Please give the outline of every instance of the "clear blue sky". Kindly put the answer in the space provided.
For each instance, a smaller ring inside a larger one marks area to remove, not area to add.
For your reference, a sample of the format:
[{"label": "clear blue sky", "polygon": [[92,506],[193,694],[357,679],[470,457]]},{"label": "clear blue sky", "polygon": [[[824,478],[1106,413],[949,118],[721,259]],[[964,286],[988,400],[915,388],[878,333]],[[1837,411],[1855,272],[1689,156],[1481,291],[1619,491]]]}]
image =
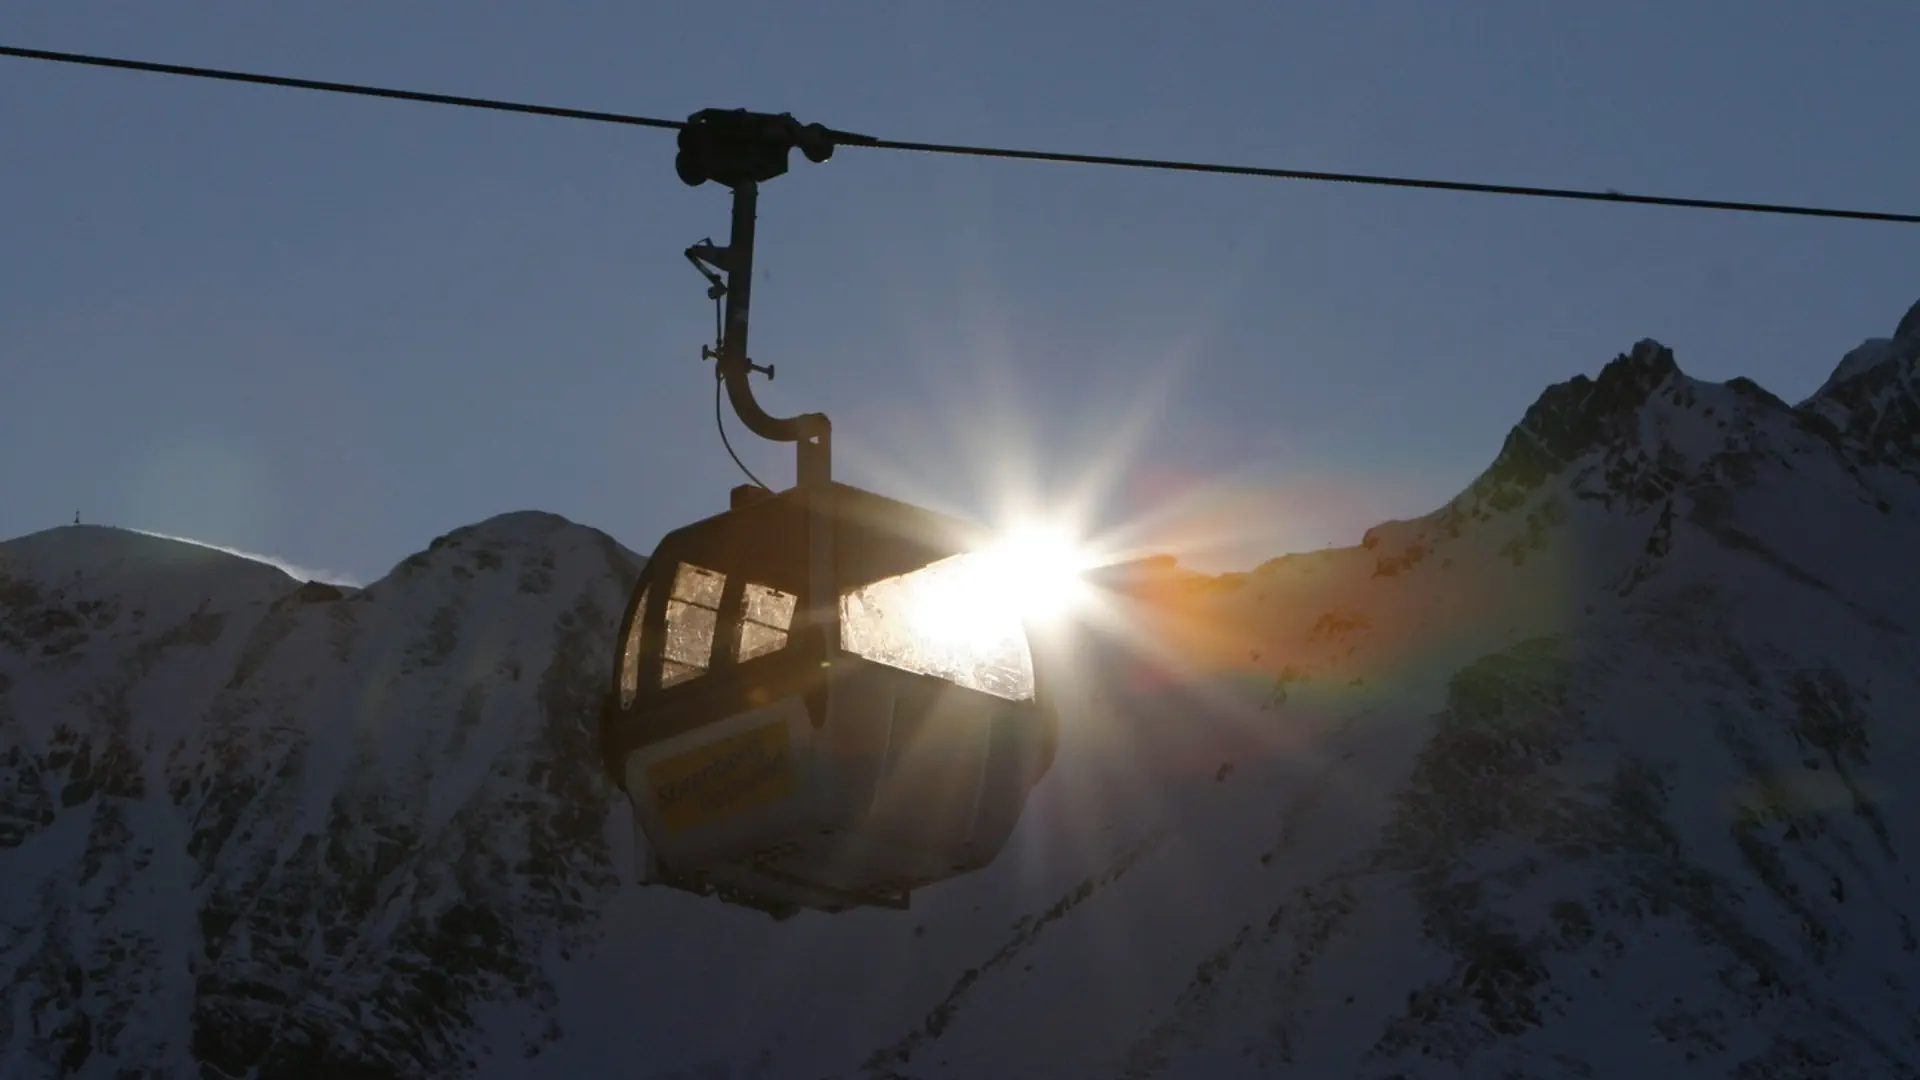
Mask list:
[{"label": "clear blue sky", "polygon": [[[711,380],[698,356],[713,314],[680,250],[727,227],[724,189],[679,184],[671,134],[0,59],[0,537],[85,519],[180,534],[372,579],[440,532],[505,511],[538,507],[599,527],[644,553],[664,529],[720,509],[737,475],[712,430]],[[839,429],[842,479],[992,518],[1018,487],[1054,498],[1104,476],[1099,512],[1108,525],[1205,490],[1223,492],[1170,543],[1221,530],[1200,565],[1248,565],[1276,552],[1351,542],[1369,522],[1432,510],[1474,476],[1545,384],[1598,368],[1641,336],[1665,340],[1697,377],[1748,375],[1792,401],[1814,390],[1847,347],[1890,329],[1920,293],[1920,229],[845,150],[824,167],[801,162],[764,191],[753,354],[782,372],[762,398],[774,411],[828,410]],[[1756,199],[1920,209],[1920,99],[1912,67],[1920,10],[1911,0],[1554,3],[772,2],[732,4],[288,3],[13,0],[0,9],[0,42],[678,117],[704,107],[755,107],[889,137]],[[791,481],[788,451],[748,439],[742,453],[778,487]]]}]

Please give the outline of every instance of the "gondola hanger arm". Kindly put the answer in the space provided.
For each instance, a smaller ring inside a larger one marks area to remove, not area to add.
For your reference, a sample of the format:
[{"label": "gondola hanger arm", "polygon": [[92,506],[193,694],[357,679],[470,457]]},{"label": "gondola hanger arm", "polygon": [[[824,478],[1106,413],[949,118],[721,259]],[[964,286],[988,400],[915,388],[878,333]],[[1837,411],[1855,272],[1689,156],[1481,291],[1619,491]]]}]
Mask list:
[{"label": "gondola hanger arm", "polygon": [[730,236],[725,248],[704,240],[688,248],[684,254],[710,281],[709,296],[723,303],[716,349],[702,352],[713,359],[733,410],[749,431],[769,441],[797,443],[799,483],[805,486],[829,481],[831,421],[821,412],[776,418],[757,403],[749,379],[755,371],[773,377],[774,367],[753,364],[748,353],[758,186],[787,172],[790,152],[798,148],[808,160],[819,164],[830,159],[840,135],[818,124],[802,124],[791,115],[708,109],[693,114],[679,131],[675,171],[690,187],[713,181],[732,190]]}]

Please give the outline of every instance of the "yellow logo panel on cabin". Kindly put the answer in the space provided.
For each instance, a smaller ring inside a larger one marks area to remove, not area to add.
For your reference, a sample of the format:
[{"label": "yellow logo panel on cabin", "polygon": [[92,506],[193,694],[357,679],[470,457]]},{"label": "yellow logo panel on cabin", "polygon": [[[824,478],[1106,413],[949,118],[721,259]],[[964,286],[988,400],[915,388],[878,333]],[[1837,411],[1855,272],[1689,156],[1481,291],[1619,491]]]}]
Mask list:
[{"label": "yellow logo panel on cabin", "polygon": [[776,721],[716,741],[648,766],[647,779],[663,823],[669,831],[680,832],[788,798],[794,793],[789,731],[786,721]]}]

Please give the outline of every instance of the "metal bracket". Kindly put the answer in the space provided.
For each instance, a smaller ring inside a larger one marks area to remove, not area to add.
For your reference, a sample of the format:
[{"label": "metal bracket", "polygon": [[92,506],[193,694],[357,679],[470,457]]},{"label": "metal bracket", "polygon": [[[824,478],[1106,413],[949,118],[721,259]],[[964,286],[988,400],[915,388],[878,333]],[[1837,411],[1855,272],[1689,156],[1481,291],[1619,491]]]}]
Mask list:
[{"label": "metal bracket", "polygon": [[786,173],[789,153],[796,148],[816,164],[830,159],[837,143],[866,141],[863,137],[832,131],[818,124],[802,124],[790,115],[709,109],[693,114],[680,131],[676,170],[683,182],[696,187],[711,180],[732,189],[731,230],[728,245],[719,248],[707,238],[685,250],[686,259],[709,281],[708,296],[718,304],[715,347],[702,349],[703,359],[713,359],[735,413],[750,432],[770,441],[798,443],[798,478],[803,487],[830,481],[830,422],[824,414],[814,413],[782,418],[770,415],[755,401],[749,379],[756,371],[773,379],[775,367],[754,365],[747,352],[758,184]]}]

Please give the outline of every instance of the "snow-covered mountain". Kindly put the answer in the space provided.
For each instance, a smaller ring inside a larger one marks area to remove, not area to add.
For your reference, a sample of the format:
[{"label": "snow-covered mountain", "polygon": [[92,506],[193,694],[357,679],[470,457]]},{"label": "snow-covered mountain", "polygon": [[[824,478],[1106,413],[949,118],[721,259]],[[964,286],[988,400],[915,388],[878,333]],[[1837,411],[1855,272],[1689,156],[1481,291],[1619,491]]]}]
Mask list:
[{"label": "snow-covered mountain", "polygon": [[1068,690],[1059,755],[1008,849],[988,871],[917,894],[913,910],[769,919],[678,893],[631,886],[631,826],[596,761],[595,707],[637,556],[598,532],[543,513],[507,514],[443,536],[364,590],[301,582],[241,557],[121,530],[70,526],[0,543],[0,1077],[846,1077],[1883,1077],[1920,1075],[1919,817],[1910,790],[1920,757],[1920,304],[1893,335],[1854,349],[1815,396],[1791,407],[1749,381],[1697,382],[1653,341],[1541,396],[1481,478],[1437,513],[1372,529],[1357,548],[1280,558],[1248,573],[1185,581],[1151,611],[1152,647],[1086,642]]}]

